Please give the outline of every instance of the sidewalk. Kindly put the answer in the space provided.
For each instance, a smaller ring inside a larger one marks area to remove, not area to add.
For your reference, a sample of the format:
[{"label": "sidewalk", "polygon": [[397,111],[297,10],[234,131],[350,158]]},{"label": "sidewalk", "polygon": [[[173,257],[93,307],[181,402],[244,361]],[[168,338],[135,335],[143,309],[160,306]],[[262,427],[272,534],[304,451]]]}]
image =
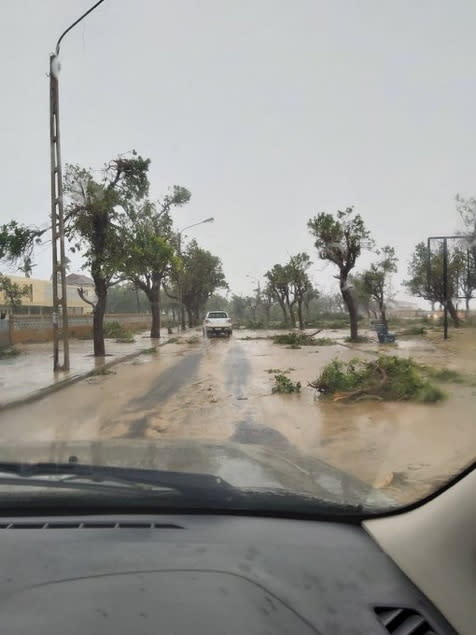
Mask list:
[{"label": "sidewalk", "polygon": [[[112,339],[106,339],[106,350],[107,354],[105,358],[93,358],[93,340],[70,339],[70,371],[53,373],[53,361],[52,342],[18,345],[15,348],[21,351],[19,356],[4,359],[0,359],[0,410],[15,403],[34,399],[46,392],[53,391],[65,384],[71,383],[105,366],[109,366],[140,354],[144,350],[156,345],[156,341],[152,341],[148,335],[148,330],[134,334],[134,343],[126,344],[117,343]],[[159,344],[166,343],[169,336],[164,328]]]}]

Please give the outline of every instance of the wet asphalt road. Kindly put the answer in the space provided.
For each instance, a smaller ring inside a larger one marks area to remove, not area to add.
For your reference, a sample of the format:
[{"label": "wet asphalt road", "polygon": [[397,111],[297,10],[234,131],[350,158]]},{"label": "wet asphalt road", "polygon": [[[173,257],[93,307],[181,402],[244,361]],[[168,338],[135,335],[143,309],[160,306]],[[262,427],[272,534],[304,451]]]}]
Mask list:
[{"label": "wet asphalt road", "polygon": [[[447,387],[451,397],[437,406],[406,403],[361,402],[350,406],[319,400],[306,383],[316,377],[323,365],[337,356],[343,360],[355,357],[355,350],[340,345],[290,350],[264,339],[257,339],[250,333],[236,333],[232,338],[195,339],[193,343],[174,343],[161,347],[157,352],[117,366],[112,374],[91,377],[34,403],[0,413],[0,444],[18,441],[45,441],[50,442],[123,440],[130,443],[135,440],[235,442],[249,449],[262,447],[287,461],[299,461],[300,469],[307,471],[307,456],[321,459],[354,474],[367,483],[393,483],[401,493],[425,492],[428,486],[444,480],[475,458],[476,430],[473,424],[475,399],[474,388],[458,385]],[[285,372],[294,381],[301,381],[303,389],[300,395],[272,395],[274,373]]]}]

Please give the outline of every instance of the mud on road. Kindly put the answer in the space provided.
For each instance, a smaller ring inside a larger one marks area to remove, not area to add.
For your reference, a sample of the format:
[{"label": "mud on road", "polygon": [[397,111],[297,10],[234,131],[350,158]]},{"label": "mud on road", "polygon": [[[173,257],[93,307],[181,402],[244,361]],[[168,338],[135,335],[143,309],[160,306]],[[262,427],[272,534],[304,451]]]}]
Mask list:
[{"label": "mud on road", "polygon": [[[347,360],[357,355],[364,357],[374,354],[372,345],[357,348],[341,345],[289,349],[274,344],[268,339],[251,339],[256,333],[239,332],[232,338],[200,339],[197,344],[173,343],[116,368],[113,374],[93,377],[52,395],[37,403],[0,413],[0,441],[29,440],[165,439],[231,440],[243,444],[256,444],[270,449],[285,461],[291,450],[319,458],[390,494],[402,502],[410,501],[428,492],[474,459],[476,451],[476,428],[473,423],[476,401],[476,387],[457,385],[446,387],[450,394],[448,400],[438,405],[363,402],[350,405],[321,401],[307,385],[327,362],[336,357]],[[271,387],[276,369],[285,371],[291,379],[302,381],[302,394],[271,395]],[[432,357],[431,341],[423,351],[428,359]],[[399,353],[408,354],[412,344],[405,343]]]}]

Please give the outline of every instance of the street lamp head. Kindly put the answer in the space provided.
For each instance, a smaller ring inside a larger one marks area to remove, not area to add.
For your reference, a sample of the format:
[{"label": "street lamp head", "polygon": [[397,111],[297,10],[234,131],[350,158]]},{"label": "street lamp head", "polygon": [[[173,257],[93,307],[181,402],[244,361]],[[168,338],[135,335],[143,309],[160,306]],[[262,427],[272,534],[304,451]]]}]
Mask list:
[{"label": "street lamp head", "polygon": [[51,54],[50,59],[50,71],[57,80],[61,69],[61,64],[59,60],[58,55],[54,54]]},{"label": "street lamp head", "polygon": [[210,217],[206,219],[202,222],[205,223],[214,222],[214,217]]}]

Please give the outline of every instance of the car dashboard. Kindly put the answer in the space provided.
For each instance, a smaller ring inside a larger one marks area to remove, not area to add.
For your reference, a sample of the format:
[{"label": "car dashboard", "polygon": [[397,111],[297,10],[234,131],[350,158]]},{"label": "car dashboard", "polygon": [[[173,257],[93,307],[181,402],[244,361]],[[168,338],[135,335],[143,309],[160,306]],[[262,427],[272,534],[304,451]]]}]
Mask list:
[{"label": "car dashboard", "polygon": [[222,634],[292,634],[399,635],[444,635],[456,632],[432,604],[381,549],[361,525],[319,521],[223,515],[183,515],[41,517],[0,519],[0,617],[3,633],[13,635],[29,633],[40,635],[99,633],[103,635],[123,633],[138,635],[156,633],[180,635],[185,633]]}]

